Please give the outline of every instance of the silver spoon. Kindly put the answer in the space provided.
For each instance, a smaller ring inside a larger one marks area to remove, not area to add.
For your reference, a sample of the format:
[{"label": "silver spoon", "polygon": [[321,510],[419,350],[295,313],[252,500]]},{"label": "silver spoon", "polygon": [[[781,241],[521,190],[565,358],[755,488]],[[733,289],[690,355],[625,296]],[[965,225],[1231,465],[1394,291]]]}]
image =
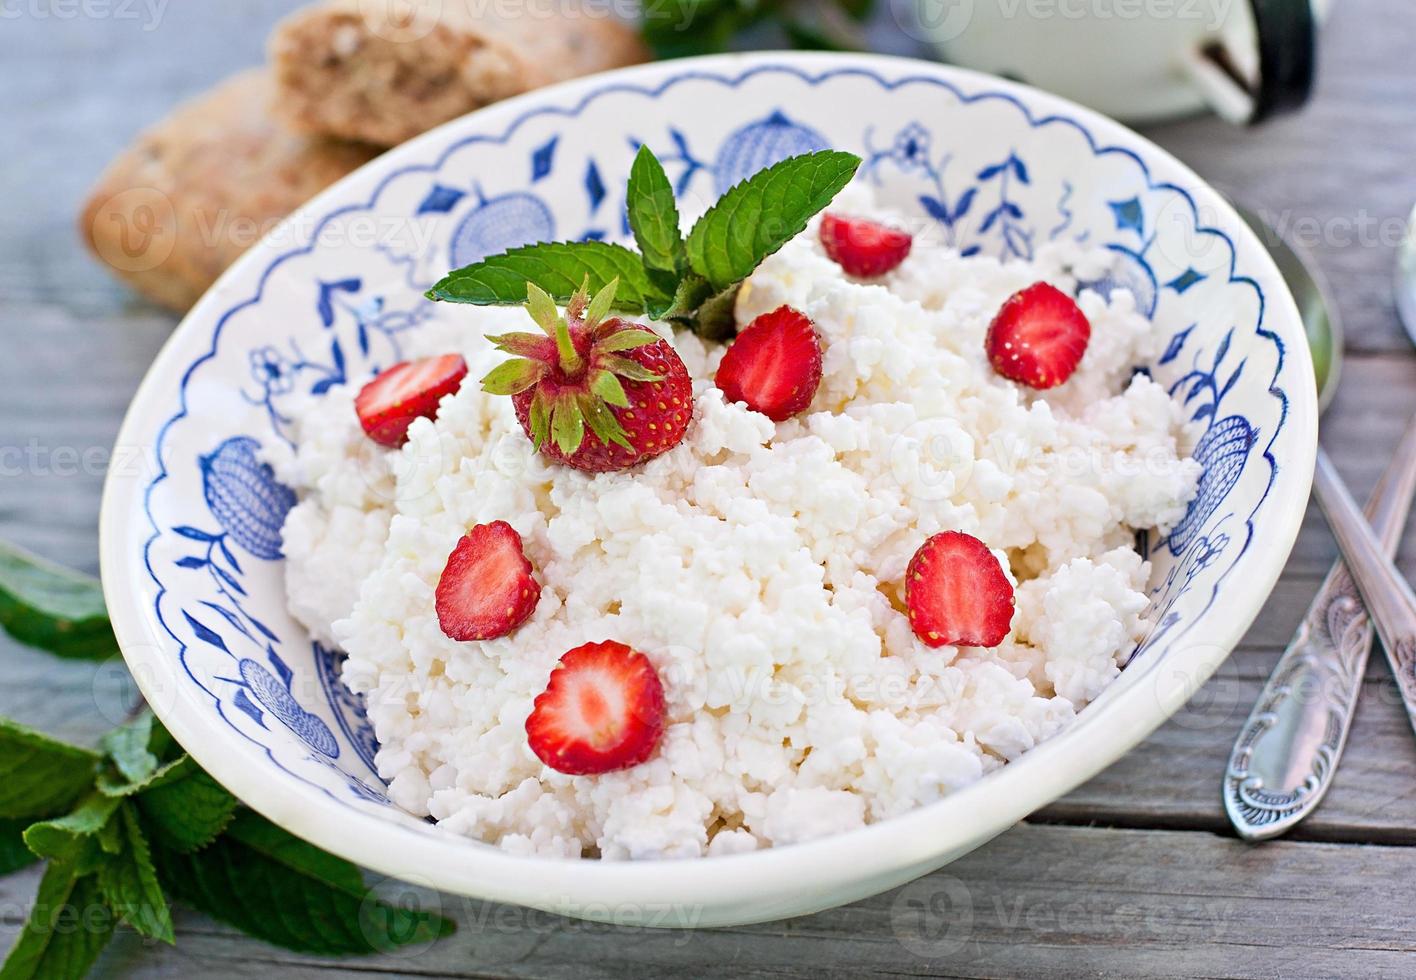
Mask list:
[{"label": "silver spoon", "polygon": [[[1351,574],[1339,561],[1324,581],[1303,622],[1272,673],[1233,747],[1222,789],[1226,811],[1241,838],[1258,841],[1285,833],[1313,811],[1329,789],[1345,746],[1373,638],[1373,628]],[[1322,409],[1331,403],[1341,368],[1342,333],[1336,310],[1310,261],[1285,243],[1254,214],[1239,211],[1265,243],[1298,302],[1313,357]],[[1394,556],[1416,487],[1416,423],[1414,419],[1368,504],[1366,536],[1378,558]],[[1316,490],[1326,512],[1334,489],[1335,474],[1322,451]],[[1338,537],[1344,553],[1361,532],[1349,527]],[[1416,711],[1416,685],[1402,684],[1409,711]],[[1368,567],[1369,585],[1381,573]]]}]

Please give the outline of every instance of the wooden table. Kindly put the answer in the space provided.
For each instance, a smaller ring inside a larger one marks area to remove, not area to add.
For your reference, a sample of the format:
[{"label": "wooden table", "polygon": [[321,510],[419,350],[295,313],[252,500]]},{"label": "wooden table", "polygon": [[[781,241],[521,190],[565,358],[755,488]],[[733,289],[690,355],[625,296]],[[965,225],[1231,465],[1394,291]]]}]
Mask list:
[{"label": "wooden table", "polygon": [[[178,914],[178,948],[149,947],[124,930],[100,962],[103,976],[320,976],[343,969],[383,975],[570,977],[709,974],[1019,976],[1107,974],[1186,976],[1416,976],[1416,746],[1382,658],[1374,655],[1342,770],[1323,808],[1286,841],[1254,847],[1235,840],[1221,808],[1218,786],[1231,741],[1336,552],[1321,518],[1312,510],[1287,571],[1243,646],[1185,710],[1112,769],[963,860],[896,893],[803,919],[745,928],[692,932],[625,931],[446,897],[444,907],[460,921],[457,936],[415,956],[334,963],[284,953],[192,913]],[[296,0],[143,0],[131,6],[9,0],[0,6],[0,87],[5,100],[0,240],[0,535],[90,571],[96,566],[96,517],[107,455],[126,403],[175,319],[132,298],[82,251],[73,228],[78,201],[109,156],[175,101],[260,58],[265,32]],[[1313,243],[1348,326],[1348,361],[1340,396],[1324,424],[1324,440],[1357,493],[1371,488],[1416,401],[1416,360],[1394,315],[1390,282],[1394,250],[1416,192],[1416,77],[1411,0],[1341,0],[1325,40],[1317,99],[1305,113],[1246,135],[1207,118],[1152,129],[1149,134],[1219,186]],[[0,640],[0,711],[71,737],[92,737],[105,728],[119,678],[114,670],[71,666]],[[37,881],[34,871],[0,881],[0,945],[11,942]],[[1416,530],[1406,536],[1400,560],[1408,575],[1416,568]]]}]

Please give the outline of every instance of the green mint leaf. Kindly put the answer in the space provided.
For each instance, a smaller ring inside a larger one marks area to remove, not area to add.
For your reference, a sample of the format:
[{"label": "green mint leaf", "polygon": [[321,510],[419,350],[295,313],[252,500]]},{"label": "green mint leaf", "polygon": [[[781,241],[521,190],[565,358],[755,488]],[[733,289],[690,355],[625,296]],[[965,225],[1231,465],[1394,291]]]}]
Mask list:
[{"label": "green mint leaf", "polygon": [[478,305],[519,305],[528,302],[528,284],[541,288],[557,302],[565,304],[584,283],[594,293],[618,277],[614,309],[631,313],[643,313],[651,300],[664,300],[662,292],[651,280],[638,254],[624,247],[602,242],[586,241],[569,243],[542,243],[521,247],[451,272],[426,293],[429,299]]},{"label": "green mint leaf", "polygon": [[185,754],[170,762],[164,763],[139,780],[130,780],[117,773],[106,771],[100,773],[95,786],[102,795],[117,798],[128,797],[181,779],[197,769],[196,764]]},{"label": "green mint leaf", "polygon": [[364,888],[362,875],[356,865],[328,853],[285,831],[252,811],[246,810],[241,812],[228,829],[227,836],[245,847],[303,875],[318,879],[334,887],[346,890],[360,891]]},{"label": "green mint leaf", "polygon": [[684,248],[679,225],[679,216],[672,186],[662,166],[647,145],[641,145],[632,165],[627,188],[627,209],[629,223],[646,268],[677,274],[684,260]]},{"label": "green mint leaf", "polygon": [[142,791],[135,799],[144,820],[154,836],[162,841],[163,845],[176,852],[185,853],[207,846],[229,826],[239,802],[209,775],[198,768],[194,768],[183,777]]},{"label": "green mint leaf", "polygon": [[674,276],[652,269],[649,274],[651,280],[661,293],[651,297],[646,304],[644,312],[651,320],[662,320],[674,306],[674,296],[679,288]]},{"label": "green mint leaf", "polygon": [[131,804],[123,803],[113,821],[121,827],[124,846],[118,854],[110,855],[100,864],[98,871],[98,885],[109,907],[142,935],[174,945],[175,937],[168,902],[158,882],[148,843],[139,824],[135,810]]},{"label": "green mint leaf", "polygon": [[0,542],[0,627],[21,642],[67,658],[106,659],[118,649],[107,615],[99,580],[59,566],[7,543]]},{"label": "green mint leaf", "polygon": [[123,832],[120,822],[110,819],[98,832],[95,836],[101,851],[106,854],[113,855],[121,854],[124,846]]},{"label": "green mint leaf", "polygon": [[140,782],[150,777],[159,765],[159,760],[149,747],[152,741],[154,717],[150,710],[145,709],[130,721],[105,735],[101,743],[103,749],[120,773],[131,782]]},{"label": "green mint leaf", "polygon": [[0,818],[42,818],[67,809],[93,784],[95,764],[100,760],[96,753],[58,741],[6,719],[0,718]]},{"label": "green mint leaf", "polygon": [[70,813],[64,816],[32,825],[24,833],[25,844],[36,854],[46,859],[83,866],[97,857],[96,849],[102,849],[96,837],[109,823],[120,801],[97,794],[92,794]]},{"label": "green mint leaf", "polygon": [[440,916],[384,904],[370,897],[357,867],[301,842],[248,811],[242,811],[226,834],[201,850],[185,855],[155,844],[153,851],[160,879],[170,895],[263,940],[294,951],[325,955],[370,953],[432,940],[452,932],[453,924]]},{"label": "green mint leaf", "polygon": [[735,336],[737,329],[735,314],[735,305],[740,286],[736,285],[709,297],[699,305],[696,320],[696,331],[703,339],[711,341],[726,342]]},{"label": "green mint leaf", "polygon": [[829,150],[788,158],[733,186],[695,225],[687,238],[686,249],[690,266],[719,293],[746,278],[758,264],[803,230],[808,220],[828,205],[834,196],[850,181],[862,161],[853,154]]},{"label": "green mint leaf", "polygon": [[28,824],[26,820],[5,819],[0,821],[0,876],[7,875],[26,867],[39,859],[24,841],[23,834]]},{"label": "green mint leaf", "polygon": [[76,877],[74,869],[64,864],[51,863],[43,876],[28,920],[0,969],[0,980],[83,980],[113,933],[117,921],[105,905],[95,878],[91,876]]},{"label": "green mint leaf", "polygon": [[702,277],[691,272],[680,280],[669,303],[658,318],[683,321],[692,325],[703,303],[714,295],[713,287]]}]

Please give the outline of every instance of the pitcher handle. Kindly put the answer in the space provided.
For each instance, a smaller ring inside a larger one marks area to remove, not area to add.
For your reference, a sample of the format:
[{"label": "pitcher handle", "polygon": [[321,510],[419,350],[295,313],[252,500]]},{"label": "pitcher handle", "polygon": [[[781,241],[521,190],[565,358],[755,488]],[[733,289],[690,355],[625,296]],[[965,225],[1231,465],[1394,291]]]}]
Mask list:
[{"label": "pitcher handle", "polygon": [[1317,23],[1311,0],[1249,0],[1253,15],[1258,51],[1257,77],[1253,80],[1244,78],[1238,61],[1223,40],[1214,40],[1192,52],[1186,63],[1188,73],[1219,116],[1237,124],[1254,125],[1274,115],[1300,108],[1307,100],[1312,88],[1315,71]]}]

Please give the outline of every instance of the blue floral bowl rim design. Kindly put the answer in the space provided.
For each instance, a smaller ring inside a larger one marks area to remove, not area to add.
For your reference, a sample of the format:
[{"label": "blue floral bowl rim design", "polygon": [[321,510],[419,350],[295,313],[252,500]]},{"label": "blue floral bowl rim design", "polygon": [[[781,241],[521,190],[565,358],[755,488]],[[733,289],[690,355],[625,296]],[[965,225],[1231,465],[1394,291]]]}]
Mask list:
[{"label": "blue floral bowl rim design", "polygon": [[[1082,134],[1096,158],[1116,152],[1135,162],[1152,188],[1175,191],[1187,201],[1198,225],[1230,243],[1230,281],[1245,279],[1260,292],[1263,312],[1258,332],[1277,343],[1282,353],[1269,392],[1287,403],[1282,423],[1290,454],[1279,467],[1271,454],[1277,431],[1264,444],[1273,471],[1259,548],[1246,549],[1243,572],[1226,585],[1222,611],[1213,602],[1196,621],[1207,620],[1204,640],[1164,651],[1164,669],[1150,670],[1120,697],[1112,689],[1065,731],[996,773],[933,804],[849,833],[738,855],[683,861],[613,862],[522,857],[350,808],[292,772],[271,773],[272,757],[222,722],[195,680],[179,670],[180,643],[163,622],[157,605],[166,587],[146,556],[160,532],[148,498],[167,475],[163,451],[168,428],[187,413],[187,386],[197,368],[214,355],[223,325],[236,311],[261,301],[269,276],[281,263],[313,250],[313,244],[281,252],[276,234],[244,255],[189,313],[159,354],[135,396],[116,441],[119,446],[153,446],[156,477],[113,469],[106,483],[100,521],[102,574],[110,615],[127,664],[164,724],[203,767],[247,804],[297,836],[376,871],[455,893],[602,919],[624,907],[698,909],[694,925],[744,924],[841,904],[893,887],[957,858],[1077,786],[1123,755],[1182,706],[1237,645],[1276,583],[1293,545],[1306,508],[1316,452],[1318,399],[1297,307],[1265,249],[1225,200],[1184,164],[1118,123],[1053,95],[978,73],[902,57],[813,53],[721,55],[646,65],[576,80],[520,96],[459,119],[396,148],[331,187],[301,209],[313,243],[326,223],[353,210],[376,211],[382,189],[402,173],[435,172],[448,154],[470,142],[507,143],[526,120],[547,116],[574,117],[593,101],[619,92],[656,98],[688,80],[735,86],[773,73],[814,87],[835,78],[854,77],[879,84],[882,97],[911,83],[941,87],[966,104],[995,101],[1013,106],[1033,128],[1068,126]],[[746,119],[759,107],[738,106]],[[180,378],[175,415],[173,381]]]}]

